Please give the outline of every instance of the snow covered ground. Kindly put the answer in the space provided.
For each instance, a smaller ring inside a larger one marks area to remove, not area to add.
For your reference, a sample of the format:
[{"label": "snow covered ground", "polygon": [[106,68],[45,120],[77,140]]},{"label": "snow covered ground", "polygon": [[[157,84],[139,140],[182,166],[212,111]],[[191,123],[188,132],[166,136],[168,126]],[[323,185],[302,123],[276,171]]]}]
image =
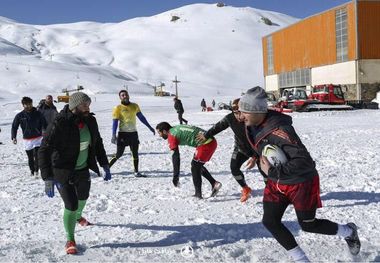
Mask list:
[{"label": "snow covered ground", "polygon": [[[245,204],[239,203],[240,189],[230,173],[229,163],[234,137],[229,129],[217,136],[218,148],[206,168],[224,185],[217,197],[199,201],[192,199],[193,187],[190,171],[190,163],[194,149],[189,147],[181,147],[181,186],[178,190],[171,185],[172,165],[166,141],[152,134],[143,124],[138,124],[140,140],[140,169],[148,178],[133,178],[131,156],[128,151],[112,168],[113,179],[108,182],[94,175],[92,179],[92,190],[83,215],[96,225],[89,227],[76,227],[76,238],[80,251],[79,255],[73,256],[66,255],[64,251],[65,237],[62,220],[63,204],[59,195],[51,199],[45,196],[43,180],[30,177],[19,131],[18,136],[20,143],[14,146],[10,139],[11,122],[21,107],[20,102],[1,100],[0,105],[0,141],[4,143],[0,147],[0,258],[1,262],[71,261],[88,262],[247,262],[290,261],[288,256],[261,224],[262,211],[263,181],[256,169],[246,172],[246,180],[253,189],[253,197]],[[318,216],[342,223],[352,221],[358,225],[363,248],[358,257],[351,257],[344,241],[337,237],[310,234],[300,231],[293,208],[288,208],[283,219],[312,261],[338,262],[355,261],[380,261],[380,158],[380,110],[360,110],[343,112],[292,113],[295,128],[314,158],[320,173],[323,208],[318,210]],[[139,103],[144,114],[152,126],[164,120],[178,124],[172,99],[132,94],[131,100]],[[116,151],[115,146],[111,142],[111,109],[119,102],[116,94],[98,94],[93,97],[91,108],[96,115],[109,157]],[[201,112],[199,105],[201,96],[181,97],[185,108],[185,117],[191,125],[196,125],[206,129],[225,115],[228,111]],[[217,102],[227,102],[235,97],[214,97]],[[203,190],[205,195],[210,194],[210,186],[204,181]],[[44,94],[32,94],[35,101]]]}]

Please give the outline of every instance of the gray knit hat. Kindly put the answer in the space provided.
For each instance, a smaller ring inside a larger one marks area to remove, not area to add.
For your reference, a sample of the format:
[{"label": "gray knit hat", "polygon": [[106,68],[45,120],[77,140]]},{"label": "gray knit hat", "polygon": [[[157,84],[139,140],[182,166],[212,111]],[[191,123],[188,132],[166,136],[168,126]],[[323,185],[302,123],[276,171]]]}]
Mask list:
[{"label": "gray knit hat", "polygon": [[83,103],[90,102],[91,102],[91,98],[86,94],[82,92],[78,92],[71,94],[71,96],[69,98],[69,109],[72,110],[76,108],[78,106]]},{"label": "gray knit hat", "polygon": [[239,102],[239,109],[241,112],[256,113],[266,113],[267,111],[267,97],[266,93],[264,89],[258,86],[257,86],[248,90],[241,98]]}]

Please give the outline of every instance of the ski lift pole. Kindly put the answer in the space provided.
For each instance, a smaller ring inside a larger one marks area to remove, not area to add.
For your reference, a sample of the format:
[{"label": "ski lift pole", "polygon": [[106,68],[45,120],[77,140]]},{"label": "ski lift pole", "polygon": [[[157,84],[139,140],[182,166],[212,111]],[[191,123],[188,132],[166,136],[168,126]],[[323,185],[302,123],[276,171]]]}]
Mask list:
[{"label": "ski lift pole", "polygon": [[177,99],[178,97],[178,90],[177,83],[181,83],[179,82],[181,81],[177,80],[177,76],[175,76],[175,80],[172,81],[175,83],[175,92]]}]

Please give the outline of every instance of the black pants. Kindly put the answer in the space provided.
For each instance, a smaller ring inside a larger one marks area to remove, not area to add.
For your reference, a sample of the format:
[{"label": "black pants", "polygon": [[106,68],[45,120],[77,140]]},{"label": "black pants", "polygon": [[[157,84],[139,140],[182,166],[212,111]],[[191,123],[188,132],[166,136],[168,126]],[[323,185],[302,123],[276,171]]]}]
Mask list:
[{"label": "black pants", "polygon": [[230,166],[231,172],[236,181],[238,182],[241,187],[243,187],[247,186],[244,175],[241,170],[241,166],[244,165],[242,164],[250,158],[248,157],[239,151],[238,151],[237,147],[235,147],[233,152],[231,158]]},{"label": "black pants", "polygon": [[[262,221],[264,225],[273,236],[286,250],[290,250],[298,246],[294,237],[290,231],[285,226],[281,221],[284,213],[288,205],[283,203],[263,202],[264,213]],[[315,219],[316,209],[311,211],[296,211],[297,218],[300,225],[303,231],[314,233],[329,235],[336,235],[339,226],[335,223],[325,219]]]},{"label": "black pants", "polygon": [[61,169],[53,169],[54,178],[57,183],[57,187],[62,199],[64,203],[65,208],[71,211],[76,211],[78,208],[78,200],[88,200],[91,185],[91,181],[89,171],[87,168],[79,171],[72,171]]},{"label": "black pants", "polygon": [[122,156],[125,150],[126,146],[129,146],[132,154],[134,167],[134,172],[138,172],[139,157],[138,156],[139,145],[139,141],[137,132],[119,132],[118,134],[117,147],[117,151],[115,156],[111,159],[110,163],[110,167]]},{"label": "black pants", "polygon": [[178,112],[178,117],[180,124],[183,124],[183,121],[186,125],[188,122],[187,120],[183,118],[183,112]]},{"label": "black pants", "polygon": [[26,151],[28,159],[28,163],[31,173],[38,172],[39,168],[38,163],[38,153],[39,147],[35,147],[35,148]]},{"label": "black pants", "polygon": [[211,175],[208,171],[204,166],[204,163],[199,162],[194,160],[192,160],[191,165],[191,169],[194,187],[195,187],[195,194],[201,196],[202,194],[202,180],[201,176],[205,177],[208,180],[212,187],[213,187],[216,181]]}]

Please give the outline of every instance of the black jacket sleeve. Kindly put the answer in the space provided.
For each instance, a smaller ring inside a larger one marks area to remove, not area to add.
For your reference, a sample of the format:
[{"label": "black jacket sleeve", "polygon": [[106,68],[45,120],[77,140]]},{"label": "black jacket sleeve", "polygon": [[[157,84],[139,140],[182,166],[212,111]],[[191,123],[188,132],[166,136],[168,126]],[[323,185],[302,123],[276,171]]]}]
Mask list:
[{"label": "black jacket sleeve", "polygon": [[11,138],[12,140],[16,138],[17,136],[17,131],[20,124],[19,115],[20,114],[17,114],[14,119],[12,125],[11,134]]},{"label": "black jacket sleeve", "polygon": [[179,176],[180,170],[180,153],[178,147],[174,150],[174,151],[172,155],[173,171],[173,177],[175,176]]},{"label": "black jacket sleeve", "polygon": [[60,124],[56,121],[53,121],[52,125],[49,125],[47,130],[42,141],[42,143],[38,151],[38,161],[41,172],[41,176],[44,181],[47,180],[53,180],[52,163],[51,158],[54,147],[57,142],[57,138],[60,138],[59,129],[57,128]]},{"label": "black jacket sleeve", "polygon": [[222,131],[228,129],[226,128],[230,127],[230,124],[228,120],[228,115],[221,120],[215,124],[209,130],[205,132],[204,136],[208,139],[214,136]]},{"label": "black jacket sleeve", "polygon": [[106,155],[106,152],[104,148],[103,141],[99,132],[98,125],[95,119],[94,121],[95,129],[97,138],[95,148],[96,146],[96,156],[98,163],[99,161],[100,166],[109,165],[108,159]]}]

